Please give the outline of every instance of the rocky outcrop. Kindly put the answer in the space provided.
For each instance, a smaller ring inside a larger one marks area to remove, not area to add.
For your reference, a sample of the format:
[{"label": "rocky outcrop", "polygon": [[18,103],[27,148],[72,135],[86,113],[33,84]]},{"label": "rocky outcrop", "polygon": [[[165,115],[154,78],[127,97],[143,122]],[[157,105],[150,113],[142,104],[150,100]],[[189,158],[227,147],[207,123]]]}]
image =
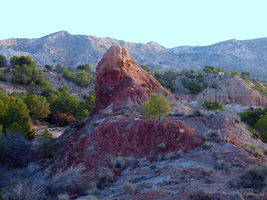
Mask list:
[{"label": "rocky outcrop", "polygon": [[126,42],[122,40],[118,40],[111,38],[100,38],[92,36],[82,35],[72,35],[66,31],[62,31],[36,39],[18,39],[14,38],[0,41],[0,54],[3,54],[9,58],[16,54],[18,56],[23,55],[30,56],[37,62],[39,66],[43,68],[46,63],[55,66],[58,62],[65,66],[77,66],[80,64],[88,63],[95,67],[100,60],[103,54],[113,45],[119,45],[128,49],[133,59],[139,64],[144,64],[154,69],[160,69],[160,70],[173,68],[186,69],[199,69],[207,65],[224,67],[226,71],[235,70],[240,72],[245,71],[249,71],[254,74],[262,75],[267,73],[267,39],[265,38],[250,40],[230,40],[207,46],[181,46],[173,48],[166,48],[154,42],[151,42],[146,44]]},{"label": "rocky outcrop", "polygon": [[[138,158],[145,158],[151,160],[155,160],[159,153],[164,154],[180,151],[184,153],[202,145],[203,141],[199,135],[182,121],[178,121],[164,120],[160,121],[154,120],[148,120],[140,118],[127,118],[120,115],[113,118],[114,111],[141,105],[151,98],[154,93],[160,93],[173,102],[174,105],[182,110],[186,108],[176,101],[175,97],[159,84],[154,78],[135,63],[131,58],[127,50],[119,46],[113,46],[106,52],[96,68],[96,82],[95,86],[96,100],[96,106],[85,122],[85,127],[77,132],[63,147],[63,149],[55,164],[61,168],[67,167],[73,164],[83,163],[89,169],[97,169],[108,165],[107,160],[113,157],[120,156]],[[165,146],[163,150],[157,146],[162,142]],[[106,115],[101,114],[108,111],[112,111]]]},{"label": "rocky outcrop", "polygon": [[[151,97],[154,92],[161,92],[167,97],[174,100],[173,96],[163,88],[148,74],[139,67],[130,57],[126,49],[117,46],[111,48],[103,57],[97,68],[97,79],[95,88],[96,96],[96,107],[94,111],[85,121],[85,126],[73,134],[63,134],[62,138],[67,141],[59,142],[56,148],[60,149],[54,158],[53,163],[46,171],[51,174],[58,173],[73,167],[81,165],[85,166],[84,172],[89,183],[95,182],[95,194],[102,199],[147,199],[202,199],[197,191],[204,189],[210,193],[215,198],[233,198],[232,192],[239,190],[228,186],[240,175],[246,167],[257,164],[262,165],[265,160],[261,157],[266,157],[263,153],[267,146],[258,140],[254,139],[244,125],[237,119],[226,112],[202,111],[195,117],[191,115],[177,115],[160,120],[136,118],[119,115],[115,116],[114,110],[140,104]],[[129,196],[127,192],[127,184],[138,189]],[[108,110],[112,112],[108,115],[101,115]],[[179,102],[172,103],[179,108]],[[151,87],[144,86],[151,83]],[[262,193],[256,197],[260,199]],[[80,199],[92,198],[88,196]]]},{"label": "rocky outcrop", "polygon": [[[217,100],[224,104],[239,104],[249,106],[260,106],[264,107],[267,105],[267,101],[266,97],[264,97],[257,91],[253,89],[241,79],[236,77],[221,77],[213,76],[213,78],[212,79],[210,75],[209,86],[213,81],[218,83],[218,87],[217,89],[213,89],[211,88],[205,89],[198,94],[197,95],[187,94],[182,94],[176,95],[182,100],[192,100],[196,101],[201,102],[205,101],[207,99],[211,101],[213,101]],[[179,90],[182,90],[183,86],[179,88],[177,86],[177,93],[180,93]]]},{"label": "rocky outcrop", "polygon": [[[162,154],[165,155],[171,152],[178,152],[185,153],[202,145],[203,141],[195,131],[183,122],[179,121],[175,121],[164,120],[160,121],[140,119],[136,120],[130,118],[110,117],[102,120],[87,122],[85,127],[78,132],[64,147],[62,152],[58,158],[56,164],[65,169],[73,164],[83,163],[88,170],[102,166],[107,166],[110,164],[106,161],[120,156],[125,157],[132,157],[136,159],[141,158],[145,158],[151,161],[156,159],[158,154]],[[164,142],[165,147],[163,150],[157,146]],[[69,158],[67,160],[63,159],[67,157]]]},{"label": "rocky outcrop", "polygon": [[134,106],[135,105],[139,106],[149,100],[153,94],[157,93],[161,93],[168,99],[172,101],[175,99],[173,95],[160,85],[151,75],[146,72],[132,60],[126,48],[122,48],[121,46],[113,46],[106,52],[96,68],[96,82],[95,86],[96,98],[96,106],[92,113],[94,113],[109,106],[113,109],[121,109]]}]

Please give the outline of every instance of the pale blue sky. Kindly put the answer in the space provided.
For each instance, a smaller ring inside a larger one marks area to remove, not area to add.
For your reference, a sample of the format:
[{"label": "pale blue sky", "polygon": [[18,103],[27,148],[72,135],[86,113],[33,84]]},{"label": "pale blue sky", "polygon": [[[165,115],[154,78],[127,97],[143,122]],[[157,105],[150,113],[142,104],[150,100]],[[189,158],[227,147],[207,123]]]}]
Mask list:
[{"label": "pale blue sky", "polygon": [[267,0],[178,0],[135,0],[131,1],[123,0],[22,0],[1,0],[0,5],[0,17],[1,21],[0,32],[0,40],[14,37],[23,38],[38,38],[58,31],[65,30],[73,34],[91,35],[99,37],[110,37],[130,42],[143,43],[154,41],[168,48],[183,45],[208,45],[233,38],[241,40],[267,37]]}]

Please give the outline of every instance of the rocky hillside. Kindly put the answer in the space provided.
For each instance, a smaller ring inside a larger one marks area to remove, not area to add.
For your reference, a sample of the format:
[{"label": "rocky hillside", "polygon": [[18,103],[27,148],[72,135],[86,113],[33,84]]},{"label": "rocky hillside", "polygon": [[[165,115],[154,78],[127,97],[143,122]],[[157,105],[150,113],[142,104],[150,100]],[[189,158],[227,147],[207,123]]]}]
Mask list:
[{"label": "rocky hillside", "polygon": [[[174,81],[175,89],[173,93],[177,95],[180,100],[187,100],[201,102],[208,100],[213,101],[217,100],[224,104],[239,104],[249,106],[260,106],[265,107],[267,104],[267,98],[263,96],[257,91],[252,88],[252,85],[247,83],[240,78],[233,76],[204,75],[204,80],[208,85],[208,87],[203,89],[201,92],[195,95],[191,93],[188,89],[185,88],[181,80],[186,78],[189,81],[194,81],[198,82],[196,78],[187,78],[184,76],[177,76]],[[217,87],[213,88],[211,87],[212,83],[217,83]]]},{"label": "rocky hillside", "polygon": [[267,38],[240,41],[236,40],[230,40],[207,46],[183,46],[172,48],[166,48],[154,42],[144,44],[127,42],[110,38],[100,38],[92,36],[80,35],[72,35],[64,30],[41,38],[33,39],[18,39],[14,38],[0,41],[0,53],[9,58],[14,55],[24,55],[31,56],[34,60],[38,62],[41,68],[46,64],[54,65],[60,63],[66,66],[76,66],[80,64],[88,63],[95,67],[100,60],[105,51],[113,45],[119,45],[128,49],[133,59],[139,64],[144,64],[154,69],[186,69],[190,68],[197,69],[202,68],[206,65],[225,67],[226,70],[248,71],[256,75],[267,75]]},{"label": "rocky hillside", "polygon": [[[63,171],[74,170],[73,166],[84,166],[88,185],[83,185],[81,191],[69,191],[74,197],[86,195],[78,198],[79,200],[95,198],[106,199],[211,199],[265,199],[263,191],[246,188],[239,190],[242,185],[238,181],[242,179],[241,174],[251,165],[263,165],[266,160],[266,155],[262,152],[266,152],[267,146],[259,140],[253,138],[251,134],[239,120],[226,112],[206,111],[199,115],[186,115],[186,113],[195,113],[191,109],[182,105],[157,83],[155,79],[139,67],[130,57],[126,49],[119,47],[111,47],[96,67],[96,109],[86,118],[84,126],[77,131],[73,130],[73,133],[67,132],[61,136],[58,148],[60,149],[53,159],[53,163],[47,168],[47,172],[54,175]],[[136,107],[146,101],[155,92],[161,93],[172,101],[172,110],[180,114],[160,120],[144,119],[140,116]],[[142,83],[151,83],[152,87],[146,88]],[[246,183],[250,184],[249,180],[254,181],[251,177]],[[106,99],[102,99],[101,95],[105,95]]]}]

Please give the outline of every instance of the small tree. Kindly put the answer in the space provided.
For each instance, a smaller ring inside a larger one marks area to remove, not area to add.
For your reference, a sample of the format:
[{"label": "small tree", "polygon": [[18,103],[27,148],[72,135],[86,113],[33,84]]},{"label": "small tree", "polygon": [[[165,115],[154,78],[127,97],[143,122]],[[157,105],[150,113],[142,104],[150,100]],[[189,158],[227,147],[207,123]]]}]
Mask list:
[{"label": "small tree", "polygon": [[211,85],[211,87],[215,89],[219,87],[218,86],[217,82],[213,82]]},{"label": "small tree", "polygon": [[47,101],[46,98],[38,95],[33,94],[33,95],[28,96],[24,101],[30,111],[30,117],[35,120],[38,119],[42,119],[47,117],[50,113],[50,105]]},{"label": "small tree", "polygon": [[260,134],[260,137],[263,142],[267,143],[267,113],[264,114],[266,115],[261,115],[259,120],[258,121],[255,125],[256,130],[258,130]]},{"label": "small tree", "polygon": [[151,69],[148,67],[144,65],[141,65],[141,68],[147,72],[151,72]]},{"label": "small tree", "polygon": [[0,54],[0,69],[2,67],[6,67],[7,63],[7,60],[5,56]]},{"label": "small tree", "polygon": [[202,86],[203,88],[207,88],[208,87],[208,83],[207,82],[203,82]]},{"label": "small tree", "polygon": [[54,142],[52,133],[48,130],[50,129],[44,129],[46,130],[42,132],[42,134],[37,137],[37,140],[39,144],[38,145],[39,149],[46,155],[44,156],[52,156],[53,154],[53,152]]},{"label": "small tree", "polygon": [[206,108],[208,110],[217,110],[224,111],[223,105],[217,100],[213,101],[215,102],[208,101],[210,100],[205,100],[203,104],[202,104],[204,108]]},{"label": "small tree", "polygon": [[195,82],[190,82],[185,84],[185,88],[186,88],[193,94],[199,94],[197,93],[201,92],[202,88],[200,84]]},{"label": "small tree", "polygon": [[50,65],[45,65],[45,68],[49,71],[53,70],[53,67]]},{"label": "small tree", "polygon": [[63,68],[61,64],[57,64],[55,69],[56,69],[57,72],[60,73],[62,72]]},{"label": "small tree", "polygon": [[142,113],[143,113],[145,118],[158,118],[160,121],[160,116],[164,116],[164,115],[168,116],[171,109],[170,106],[171,106],[171,102],[165,98],[162,94],[154,94],[150,100],[144,104],[141,108]]},{"label": "small tree", "polygon": [[159,70],[155,70],[154,73],[154,77],[162,86],[162,79],[161,72]]},{"label": "small tree", "polygon": [[197,80],[200,82],[203,82],[204,80],[204,76],[200,71],[197,76]]}]

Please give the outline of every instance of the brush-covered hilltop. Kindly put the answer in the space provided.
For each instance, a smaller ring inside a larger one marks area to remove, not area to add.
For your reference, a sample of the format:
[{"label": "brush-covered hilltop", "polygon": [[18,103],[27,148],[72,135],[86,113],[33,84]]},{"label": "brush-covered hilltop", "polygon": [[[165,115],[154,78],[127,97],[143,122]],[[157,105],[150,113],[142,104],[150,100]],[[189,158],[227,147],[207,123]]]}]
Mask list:
[{"label": "brush-covered hilltop", "polygon": [[147,43],[147,44],[127,42],[110,38],[100,38],[92,36],[82,35],[73,35],[66,31],[62,31],[36,39],[26,39],[13,38],[0,41],[0,53],[10,58],[15,55],[19,56],[23,55],[30,56],[37,62],[41,69],[45,64],[54,65],[60,63],[64,66],[76,66],[89,62],[94,68],[100,60],[103,54],[113,45],[119,45],[128,49],[132,57],[139,65],[144,64],[151,67],[151,69],[167,70],[170,69],[193,69],[198,70],[207,65],[224,67],[228,71],[235,70],[239,72],[246,71],[250,72],[255,75],[267,75],[267,38],[247,40],[230,40],[207,46],[181,46],[173,48],[166,48],[154,42]]},{"label": "brush-covered hilltop", "polygon": [[[178,75],[171,79],[172,72],[162,74],[156,70],[153,78],[145,66],[140,67],[133,59],[126,48],[119,46],[112,46],[102,57],[96,67],[95,92],[94,108],[90,107],[89,99],[82,103],[78,104],[77,98],[73,98],[66,87],[55,90],[42,90],[41,97],[37,97],[36,103],[30,103],[33,97],[24,93],[19,96],[16,92],[7,97],[4,91],[0,91],[0,120],[4,119],[6,123],[1,124],[0,179],[0,194],[2,199],[75,199],[79,200],[92,199],[153,199],[157,200],[166,199],[192,200],[207,199],[246,199],[257,200],[266,199],[267,157],[267,135],[266,130],[267,108],[253,109],[241,113],[241,120],[224,110],[223,105],[217,100],[205,101],[202,107],[188,106],[181,101],[181,93],[179,89],[187,91],[183,95],[197,95],[206,90],[226,90],[224,83],[219,82],[218,74],[206,75],[188,71]],[[25,120],[27,114],[32,116],[36,104],[40,101],[45,102],[44,95],[46,95],[54,112],[60,108],[64,116],[58,115],[54,119],[66,121],[72,119],[67,113],[71,110],[76,117],[80,109],[88,108],[91,112],[84,119],[71,124],[58,139],[52,138],[48,130],[40,135],[34,135],[29,126],[30,118],[26,121],[17,116],[23,116]],[[242,79],[235,77],[237,72],[231,72],[228,76],[236,84],[238,83],[259,89],[248,73],[242,73]],[[42,72],[38,71],[33,73],[40,76],[32,76],[38,86]],[[25,57],[15,58],[16,64],[25,63]],[[206,67],[213,73],[223,70],[210,67]],[[35,62],[29,62],[31,69],[35,69]],[[172,87],[172,82],[176,82],[181,86]],[[22,133],[27,126],[27,137]],[[24,64],[13,69],[23,69]],[[251,100],[247,103],[260,102]],[[225,98],[225,104],[229,99]],[[84,65],[83,70],[88,67]],[[171,90],[166,89],[163,85]]]}]

